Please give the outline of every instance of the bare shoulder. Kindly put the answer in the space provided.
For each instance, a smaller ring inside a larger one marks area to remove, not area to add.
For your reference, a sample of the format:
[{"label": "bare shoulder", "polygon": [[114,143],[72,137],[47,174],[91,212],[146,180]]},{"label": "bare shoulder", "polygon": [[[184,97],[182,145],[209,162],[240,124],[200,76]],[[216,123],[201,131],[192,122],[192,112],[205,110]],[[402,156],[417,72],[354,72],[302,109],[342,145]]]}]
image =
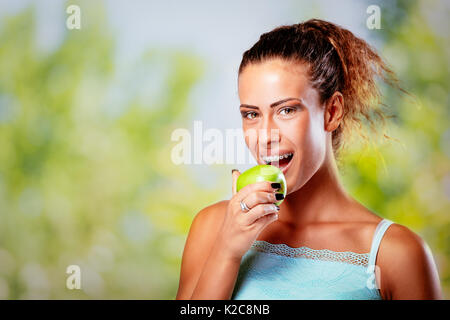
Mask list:
[{"label": "bare shoulder", "polygon": [[[380,256],[382,251],[382,255],[386,257],[395,256],[403,252],[408,252],[409,255],[417,257],[423,254],[426,245],[422,238],[405,226],[395,223],[393,223],[387,230],[384,235],[380,247]],[[378,215],[359,203],[357,201],[352,210],[353,215],[352,217],[362,225],[368,226],[368,231],[371,235],[367,238],[372,238],[373,233],[378,225],[383,219],[383,218]]]},{"label": "bare shoulder", "polygon": [[406,250],[410,253],[418,254],[422,252],[425,246],[425,243],[421,237],[411,230],[405,226],[395,223],[393,223],[388,229],[385,234],[383,241],[387,244],[386,252],[393,253],[390,251]]},{"label": "bare shoulder", "polygon": [[[398,259],[404,255],[404,259],[410,262],[414,259],[418,261],[426,259],[429,249],[424,240],[417,234],[407,227],[397,223],[393,223],[387,230],[384,235],[380,244],[378,257],[376,262],[386,260],[394,260],[399,263],[402,262]],[[360,241],[366,243],[370,249],[376,228],[383,219],[383,218],[362,205],[358,204],[352,208],[352,214],[353,222],[350,227],[358,231],[354,234],[360,236]]]},{"label": "bare shoulder", "polygon": [[192,223],[188,234],[183,253],[180,274],[180,281],[176,299],[189,299],[195,287],[205,262],[210,252],[223,221],[228,204],[228,200],[224,200],[208,206],[199,211],[195,216]]},{"label": "bare shoulder", "polygon": [[217,202],[206,207],[201,210],[200,212],[196,215],[202,217],[200,218],[204,218],[208,217],[210,219],[217,218],[217,215],[222,215],[222,217],[224,213],[223,210],[227,208],[229,201],[230,200],[224,200]]},{"label": "bare shoulder", "polygon": [[212,228],[211,231],[218,229],[220,227],[225,215],[229,200],[224,200],[215,203],[204,208],[198,212],[194,218],[191,228],[191,232],[193,227],[201,226],[203,230],[206,226],[208,228]]},{"label": "bare shoulder", "polygon": [[202,247],[204,248],[210,246],[218,232],[220,228],[226,213],[226,209],[228,205],[229,200],[223,200],[208,206],[199,211],[194,218],[190,229],[186,243],[185,250],[191,245],[194,244],[197,248]]},{"label": "bare shoulder", "polygon": [[385,297],[396,299],[439,299],[441,294],[438,274],[431,250],[423,239],[418,235],[405,226],[394,223],[387,230],[380,244],[377,257],[376,263],[380,268],[383,292]]},{"label": "bare shoulder", "polygon": [[379,254],[378,258],[381,263],[385,261],[395,266],[407,263],[421,264],[425,262],[430,253],[427,245],[423,239],[417,234],[405,226],[399,224],[393,223],[387,230],[381,242],[379,249]]}]

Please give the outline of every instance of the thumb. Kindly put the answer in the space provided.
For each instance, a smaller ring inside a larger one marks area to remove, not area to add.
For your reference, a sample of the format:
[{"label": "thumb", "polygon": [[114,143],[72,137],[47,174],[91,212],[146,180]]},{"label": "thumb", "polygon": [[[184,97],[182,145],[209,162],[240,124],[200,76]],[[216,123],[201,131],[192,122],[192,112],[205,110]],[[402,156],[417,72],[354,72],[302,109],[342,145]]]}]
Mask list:
[{"label": "thumb", "polygon": [[234,196],[237,192],[237,180],[240,174],[239,170],[235,169],[232,169],[232,195]]}]

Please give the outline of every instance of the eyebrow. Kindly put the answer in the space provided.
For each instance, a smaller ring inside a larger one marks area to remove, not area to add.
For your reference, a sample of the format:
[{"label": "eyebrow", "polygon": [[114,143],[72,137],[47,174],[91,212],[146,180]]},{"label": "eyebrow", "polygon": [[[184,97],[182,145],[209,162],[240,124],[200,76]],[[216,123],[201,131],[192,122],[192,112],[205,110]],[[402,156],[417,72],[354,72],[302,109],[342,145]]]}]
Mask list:
[{"label": "eyebrow", "polygon": [[[302,104],[303,106],[302,100],[297,98],[295,98],[289,97],[291,98],[286,98],[279,101],[275,102],[270,105],[270,109],[271,108],[278,106],[280,104],[287,102],[287,101],[296,100]],[[253,109],[260,109],[256,106],[245,104],[241,104],[240,107],[241,108],[243,107]]]}]

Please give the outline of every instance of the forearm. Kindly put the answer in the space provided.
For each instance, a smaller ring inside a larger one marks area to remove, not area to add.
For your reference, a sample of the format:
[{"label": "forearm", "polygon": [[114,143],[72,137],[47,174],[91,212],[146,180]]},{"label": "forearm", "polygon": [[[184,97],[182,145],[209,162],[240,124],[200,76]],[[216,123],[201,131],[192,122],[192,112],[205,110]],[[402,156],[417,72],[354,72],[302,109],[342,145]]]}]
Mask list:
[{"label": "forearm", "polygon": [[228,257],[218,248],[213,248],[205,264],[196,286],[190,299],[199,300],[207,299],[216,300],[230,300],[238,274],[240,264],[240,260]]}]

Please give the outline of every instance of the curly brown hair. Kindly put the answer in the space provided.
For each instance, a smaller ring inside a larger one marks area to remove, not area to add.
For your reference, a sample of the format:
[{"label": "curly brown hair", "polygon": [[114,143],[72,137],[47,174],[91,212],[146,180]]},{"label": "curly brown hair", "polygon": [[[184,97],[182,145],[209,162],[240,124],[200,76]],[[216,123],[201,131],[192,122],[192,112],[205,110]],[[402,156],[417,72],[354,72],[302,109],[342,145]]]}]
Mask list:
[{"label": "curly brown hair", "polygon": [[[337,159],[347,139],[355,130],[367,141],[368,137],[364,132],[362,124],[365,120],[372,131],[377,133],[380,121],[384,128],[386,119],[394,116],[388,113],[381,101],[381,94],[375,79],[378,77],[386,83],[403,91],[398,85],[398,81],[394,73],[370,45],[365,41],[357,37],[350,31],[333,23],[317,19],[312,19],[302,23],[278,27],[269,32],[262,34],[259,40],[249,50],[245,51],[239,68],[239,75],[248,64],[260,62],[268,59],[279,58],[288,61],[306,62],[309,66],[309,78],[313,87],[318,90],[321,104],[326,101],[337,91],[341,92],[344,98],[344,114],[341,124],[332,134],[332,143],[334,155]],[[384,133],[385,138],[391,138]]]}]

